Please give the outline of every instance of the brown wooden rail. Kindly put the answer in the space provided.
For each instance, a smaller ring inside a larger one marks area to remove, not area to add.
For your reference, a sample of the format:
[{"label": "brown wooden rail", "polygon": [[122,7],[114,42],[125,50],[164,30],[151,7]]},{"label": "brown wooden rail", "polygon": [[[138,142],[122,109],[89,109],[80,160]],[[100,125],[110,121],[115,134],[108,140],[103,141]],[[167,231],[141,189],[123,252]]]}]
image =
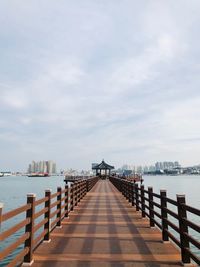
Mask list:
[{"label": "brown wooden rail", "polygon": [[19,246],[24,244],[24,248],[11,260],[7,266],[15,266],[23,262],[29,265],[32,261],[34,250],[43,242],[50,242],[50,234],[53,229],[61,226],[61,222],[64,218],[69,216],[69,214],[78,203],[95,184],[98,180],[97,176],[92,178],[76,181],[69,188],[67,184],[64,188],[58,187],[56,192],[52,194],[50,189],[45,191],[45,197],[37,200],[35,194],[27,194],[27,204],[11,211],[3,214],[3,205],[0,205],[0,225],[6,221],[11,219],[14,221],[16,216],[20,215],[24,215],[21,221],[0,233],[0,240],[1,242],[7,239],[21,229],[21,233],[19,237],[0,252],[0,262],[13,253]]},{"label": "brown wooden rail", "polygon": [[[147,216],[151,227],[157,226],[162,232],[162,240],[167,241],[171,240],[180,248],[181,252],[181,256],[183,264],[189,264],[191,261],[191,259],[199,265],[200,265],[200,257],[195,253],[191,249],[191,244],[196,250],[200,251],[200,243],[195,237],[191,235],[190,231],[193,230],[200,235],[200,226],[193,222],[188,219],[188,213],[195,215],[200,217],[200,210],[186,205],[184,195],[178,195],[176,200],[171,199],[167,197],[167,193],[165,190],[161,190],[159,194],[154,193],[152,187],[148,187],[147,191],[142,184],[140,188],[136,183],[124,180],[120,178],[114,177],[110,177],[110,180],[115,186],[124,196],[128,201],[132,203],[132,206],[136,206],[136,210],[139,211],[140,210],[143,217]],[[171,209],[168,206],[170,205]]]}]

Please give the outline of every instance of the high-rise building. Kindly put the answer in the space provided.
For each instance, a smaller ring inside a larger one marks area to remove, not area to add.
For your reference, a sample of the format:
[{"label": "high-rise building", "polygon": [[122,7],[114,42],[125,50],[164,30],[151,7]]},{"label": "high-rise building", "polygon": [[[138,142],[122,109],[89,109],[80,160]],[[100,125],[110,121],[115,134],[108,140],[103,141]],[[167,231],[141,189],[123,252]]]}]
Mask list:
[{"label": "high-rise building", "polygon": [[56,174],[56,163],[55,162],[53,163],[52,172],[54,174]]},{"label": "high-rise building", "polygon": [[55,174],[56,172],[56,163],[51,160],[47,161],[41,161],[37,162],[33,161],[31,162],[33,163],[29,164],[28,171],[28,173],[37,173],[39,172],[44,173],[46,172],[50,174]]},{"label": "high-rise building", "polygon": [[172,162],[167,161],[163,162],[156,162],[155,165],[156,170],[173,170],[171,169],[179,167],[181,166],[178,161]]}]

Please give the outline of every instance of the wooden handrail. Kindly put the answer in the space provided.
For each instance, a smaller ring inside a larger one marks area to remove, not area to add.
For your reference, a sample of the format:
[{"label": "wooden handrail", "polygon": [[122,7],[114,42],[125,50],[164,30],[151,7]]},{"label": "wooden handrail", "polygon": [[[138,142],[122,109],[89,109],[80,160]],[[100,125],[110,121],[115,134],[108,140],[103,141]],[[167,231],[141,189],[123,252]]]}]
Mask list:
[{"label": "wooden handrail", "polygon": [[[136,207],[136,211],[140,211],[143,218],[146,214],[149,219],[150,227],[154,227],[156,225],[162,232],[162,237],[163,241],[168,241],[170,238],[181,250],[181,256],[183,264],[187,264],[191,262],[191,260],[195,261],[198,264],[200,264],[200,257],[191,250],[190,245],[191,243],[198,250],[200,246],[200,241],[191,236],[189,229],[195,230],[196,232],[200,233],[200,227],[196,224],[187,219],[187,213],[189,212],[194,215],[200,217],[200,210],[196,208],[186,205],[184,196],[177,196],[176,200],[167,197],[167,192],[162,190],[160,194],[154,193],[152,187],[145,190],[143,186],[139,187],[137,183],[134,183],[118,177],[111,176],[110,180],[113,184],[124,196],[130,203],[131,199],[131,205]],[[177,232],[177,236],[171,229],[168,229],[168,226]],[[173,207],[172,210],[167,206],[168,203]],[[169,219],[172,215],[173,221]]]},{"label": "wooden handrail", "polygon": [[1,218],[1,222],[3,222],[20,214],[21,213],[25,212],[26,211],[31,208],[31,205],[29,204],[25,204],[27,205],[24,205],[14,210],[12,210],[4,214],[2,214]]}]

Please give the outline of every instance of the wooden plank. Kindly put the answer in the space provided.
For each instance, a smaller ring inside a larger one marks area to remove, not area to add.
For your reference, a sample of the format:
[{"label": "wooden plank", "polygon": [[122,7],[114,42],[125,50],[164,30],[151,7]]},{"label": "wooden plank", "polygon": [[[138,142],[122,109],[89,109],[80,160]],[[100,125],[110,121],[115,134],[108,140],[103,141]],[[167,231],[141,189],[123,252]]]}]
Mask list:
[{"label": "wooden plank", "polygon": [[68,221],[66,220],[61,223],[64,225],[93,225],[91,224],[96,225],[114,225],[112,226],[116,225],[127,226],[132,226],[133,224],[138,226],[145,225],[149,225],[149,222],[147,221],[142,221],[144,222],[139,221],[135,222],[137,221],[132,220],[132,222],[116,221],[89,221],[91,220],[85,221],[70,221],[70,220]]},{"label": "wooden plank", "polygon": [[97,254],[83,254],[79,255],[73,254],[69,254],[65,255],[61,254],[38,255],[35,255],[34,258],[35,261],[39,260],[42,261],[50,260],[51,261],[58,261],[56,262],[63,261],[72,261],[70,260],[77,261],[107,261],[115,262],[122,261],[127,261],[136,262],[140,261],[145,262],[160,262],[164,263],[174,262],[178,262],[180,261],[180,257],[177,253],[173,254],[155,254],[151,255],[141,254],[104,254],[101,253]]},{"label": "wooden plank", "polygon": [[157,231],[154,233],[149,233],[131,234],[133,235],[127,234],[115,234],[105,233],[107,234],[101,233],[96,233],[92,234],[88,233],[68,233],[70,234],[62,233],[52,233],[51,235],[52,237],[71,238],[91,238],[108,238],[106,239],[113,238],[121,238],[133,240],[131,239],[136,238],[142,238],[147,239],[145,238],[156,239],[154,240],[158,239],[161,240],[161,233],[158,233]]}]

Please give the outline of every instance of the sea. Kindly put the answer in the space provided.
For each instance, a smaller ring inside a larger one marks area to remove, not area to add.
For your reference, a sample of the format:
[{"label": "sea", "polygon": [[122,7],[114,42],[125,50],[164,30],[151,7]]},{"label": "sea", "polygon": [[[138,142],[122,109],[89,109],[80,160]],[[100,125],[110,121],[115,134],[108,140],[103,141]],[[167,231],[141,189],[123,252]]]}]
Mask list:
[{"label": "sea", "polygon": [[[64,176],[37,177],[17,176],[8,176],[6,177],[0,177],[0,203],[4,203],[3,209],[3,213],[9,211],[25,204],[26,204],[26,195],[29,193],[35,193],[37,199],[44,197],[44,191],[47,189],[51,189],[53,194],[58,189],[56,188],[60,186],[64,188],[65,184],[64,180]],[[154,192],[158,193],[162,190],[167,190],[167,196],[175,200],[177,194],[184,194],[186,197],[186,203],[191,206],[200,209],[200,196],[199,192],[200,188],[200,176],[196,175],[186,176],[182,175],[178,176],[167,176],[163,175],[151,176],[143,176],[144,181],[143,183],[146,189],[151,186]],[[17,232],[12,238],[0,243],[0,252],[4,248],[8,246],[10,242],[13,242],[21,233]],[[0,267],[6,266],[10,260],[15,256],[22,247],[22,245],[13,253],[2,262],[0,262]],[[2,231],[10,227],[14,222],[10,220],[1,226],[0,231]],[[190,215],[190,219],[199,225],[200,225],[200,217]],[[191,234],[200,241],[200,233],[195,232]],[[200,253],[196,250],[194,250],[195,253]]]}]

